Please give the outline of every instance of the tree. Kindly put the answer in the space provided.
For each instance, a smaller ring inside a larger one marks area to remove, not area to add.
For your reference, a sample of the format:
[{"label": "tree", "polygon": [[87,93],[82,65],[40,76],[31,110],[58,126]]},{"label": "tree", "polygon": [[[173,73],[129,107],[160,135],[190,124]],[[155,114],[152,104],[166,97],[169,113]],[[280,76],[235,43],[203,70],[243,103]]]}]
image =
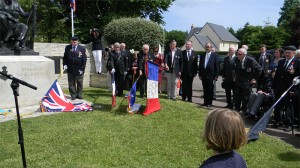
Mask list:
[{"label": "tree", "polygon": [[298,29],[299,29],[300,25],[299,20],[300,15],[299,14],[299,7],[300,3],[299,0],[285,0],[282,8],[280,13],[279,11],[280,17],[278,20],[277,26],[281,28],[289,35],[286,39],[285,41],[285,45],[292,45],[290,44],[296,45],[298,44],[299,46],[299,37],[300,33]]},{"label": "tree", "polygon": [[105,38],[109,44],[111,44],[117,42],[124,42],[129,49],[134,49],[139,51],[142,47],[143,44],[149,44],[149,46],[153,48],[159,44],[163,44],[164,40],[164,31],[157,23],[143,19],[137,18],[123,18],[121,19],[116,19],[111,22],[107,25],[105,26],[104,30],[104,34]]},{"label": "tree", "polygon": [[[168,9],[174,0],[154,0],[152,1],[130,0],[76,0],[76,10],[74,14],[74,20],[75,34],[79,36],[82,42],[86,43],[89,36],[89,29],[95,27],[102,31],[105,28],[103,27],[112,21],[112,20],[127,17],[136,17],[147,18],[159,24],[164,24],[162,13]],[[71,36],[71,31],[70,0],[38,0],[38,6],[38,37],[41,41],[45,41],[47,38],[47,41],[63,41],[67,39]],[[25,6],[28,1],[24,0],[20,0]],[[39,38],[42,36],[44,38]]]},{"label": "tree", "polygon": [[181,31],[175,30],[173,30],[169,32],[165,32],[166,35],[165,40],[166,38],[165,45],[165,49],[169,48],[169,42],[172,40],[176,40],[177,44],[177,47],[181,47],[181,46],[185,45],[185,41],[187,37],[188,33],[188,32]]}]

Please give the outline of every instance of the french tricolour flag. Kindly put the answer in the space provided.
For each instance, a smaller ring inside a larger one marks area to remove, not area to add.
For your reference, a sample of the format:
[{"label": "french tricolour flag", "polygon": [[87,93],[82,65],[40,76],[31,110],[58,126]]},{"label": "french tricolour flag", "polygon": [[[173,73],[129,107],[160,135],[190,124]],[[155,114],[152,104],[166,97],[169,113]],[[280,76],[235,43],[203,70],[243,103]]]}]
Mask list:
[{"label": "french tricolour flag", "polygon": [[144,110],[143,115],[148,115],[157,111],[160,110],[160,104],[158,94],[158,74],[159,68],[158,70],[158,65],[148,60],[145,72],[148,74],[146,74],[147,78],[147,99],[145,111]]}]

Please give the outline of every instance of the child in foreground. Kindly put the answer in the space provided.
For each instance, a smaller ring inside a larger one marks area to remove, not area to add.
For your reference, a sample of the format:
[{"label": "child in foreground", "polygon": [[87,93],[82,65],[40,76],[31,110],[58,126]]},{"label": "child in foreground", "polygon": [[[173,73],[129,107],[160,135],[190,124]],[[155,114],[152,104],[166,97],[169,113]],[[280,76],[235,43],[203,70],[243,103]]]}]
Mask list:
[{"label": "child in foreground", "polygon": [[237,112],[226,109],[217,109],[210,112],[209,113],[206,119],[204,131],[203,138],[207,143],[207,150],[212,149],[214,154],[214,155],[209,158],[203,162],[200,168],[245,168],[248,166],[242,156],[233,150],[239,149],[243,145],[247,143],[247,139],[243,120]]}]

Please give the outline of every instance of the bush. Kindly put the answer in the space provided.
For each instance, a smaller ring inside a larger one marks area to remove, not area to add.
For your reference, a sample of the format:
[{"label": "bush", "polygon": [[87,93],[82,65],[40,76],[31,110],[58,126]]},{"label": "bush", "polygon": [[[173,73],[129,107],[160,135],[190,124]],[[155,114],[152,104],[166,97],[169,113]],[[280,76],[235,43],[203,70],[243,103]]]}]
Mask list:
[{"label": "bush", "polygon": [[149,44],[153,49],[153,47],[158,45],[159,44],[163,44],[165,35],[164,36],[164,31],[157,23],[143,19],[135,18],[123,18],[119,19],[116,19],[110,22],[109,24],[105,26],[104,30],[104,34],[105,38],[109,44],[112,44],[116,42],[124,42],[126,45],[128,49],[132,49],[139,50],[141,49],[143,44]]}]

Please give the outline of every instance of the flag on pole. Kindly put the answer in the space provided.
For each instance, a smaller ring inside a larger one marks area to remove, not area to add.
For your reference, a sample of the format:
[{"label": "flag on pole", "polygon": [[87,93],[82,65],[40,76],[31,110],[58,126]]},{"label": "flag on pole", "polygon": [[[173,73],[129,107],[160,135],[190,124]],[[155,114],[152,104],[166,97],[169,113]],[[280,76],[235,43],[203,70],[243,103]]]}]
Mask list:
[{"label": "flag on pole", "polygon": [[116,87],[114,73],[112,73],[112,80],[111,78],[112,86],[112,107],[115,107],[116,105]]},{"label": "flag on pole", "polygon": [[76,0],[70,0],[70,8],[73,9],[74,13],[76,10]]},{"label": "flag on pole", "polygon": [[158,65],[150,61],[147,61],[147,65],[145,70],[147,78],[147,99],[145,111],[144,110],[143,115],[148,115],[157,111],[160,110],[160,104],[158,94],[158,73],[159,69]]},{"label": "flag on pole", "polygon": [[128,94],[124,95],[127,97],[128,101],[128,110],[131,109],[131,108],[135,102],[136,98],[136,87],[137,81],[135,81],[135,82],[130,90]]},{"label": "flag on pole", "polygon": [[63,93],[61,88],[57,80],[56,79],[48,91],[42,99],[42,108],[46,110],[44,111],[51,112],[65,112],[84,111],[89,111],[94,110],[87,104],[82,102],[73,104],[67,99]]}]

